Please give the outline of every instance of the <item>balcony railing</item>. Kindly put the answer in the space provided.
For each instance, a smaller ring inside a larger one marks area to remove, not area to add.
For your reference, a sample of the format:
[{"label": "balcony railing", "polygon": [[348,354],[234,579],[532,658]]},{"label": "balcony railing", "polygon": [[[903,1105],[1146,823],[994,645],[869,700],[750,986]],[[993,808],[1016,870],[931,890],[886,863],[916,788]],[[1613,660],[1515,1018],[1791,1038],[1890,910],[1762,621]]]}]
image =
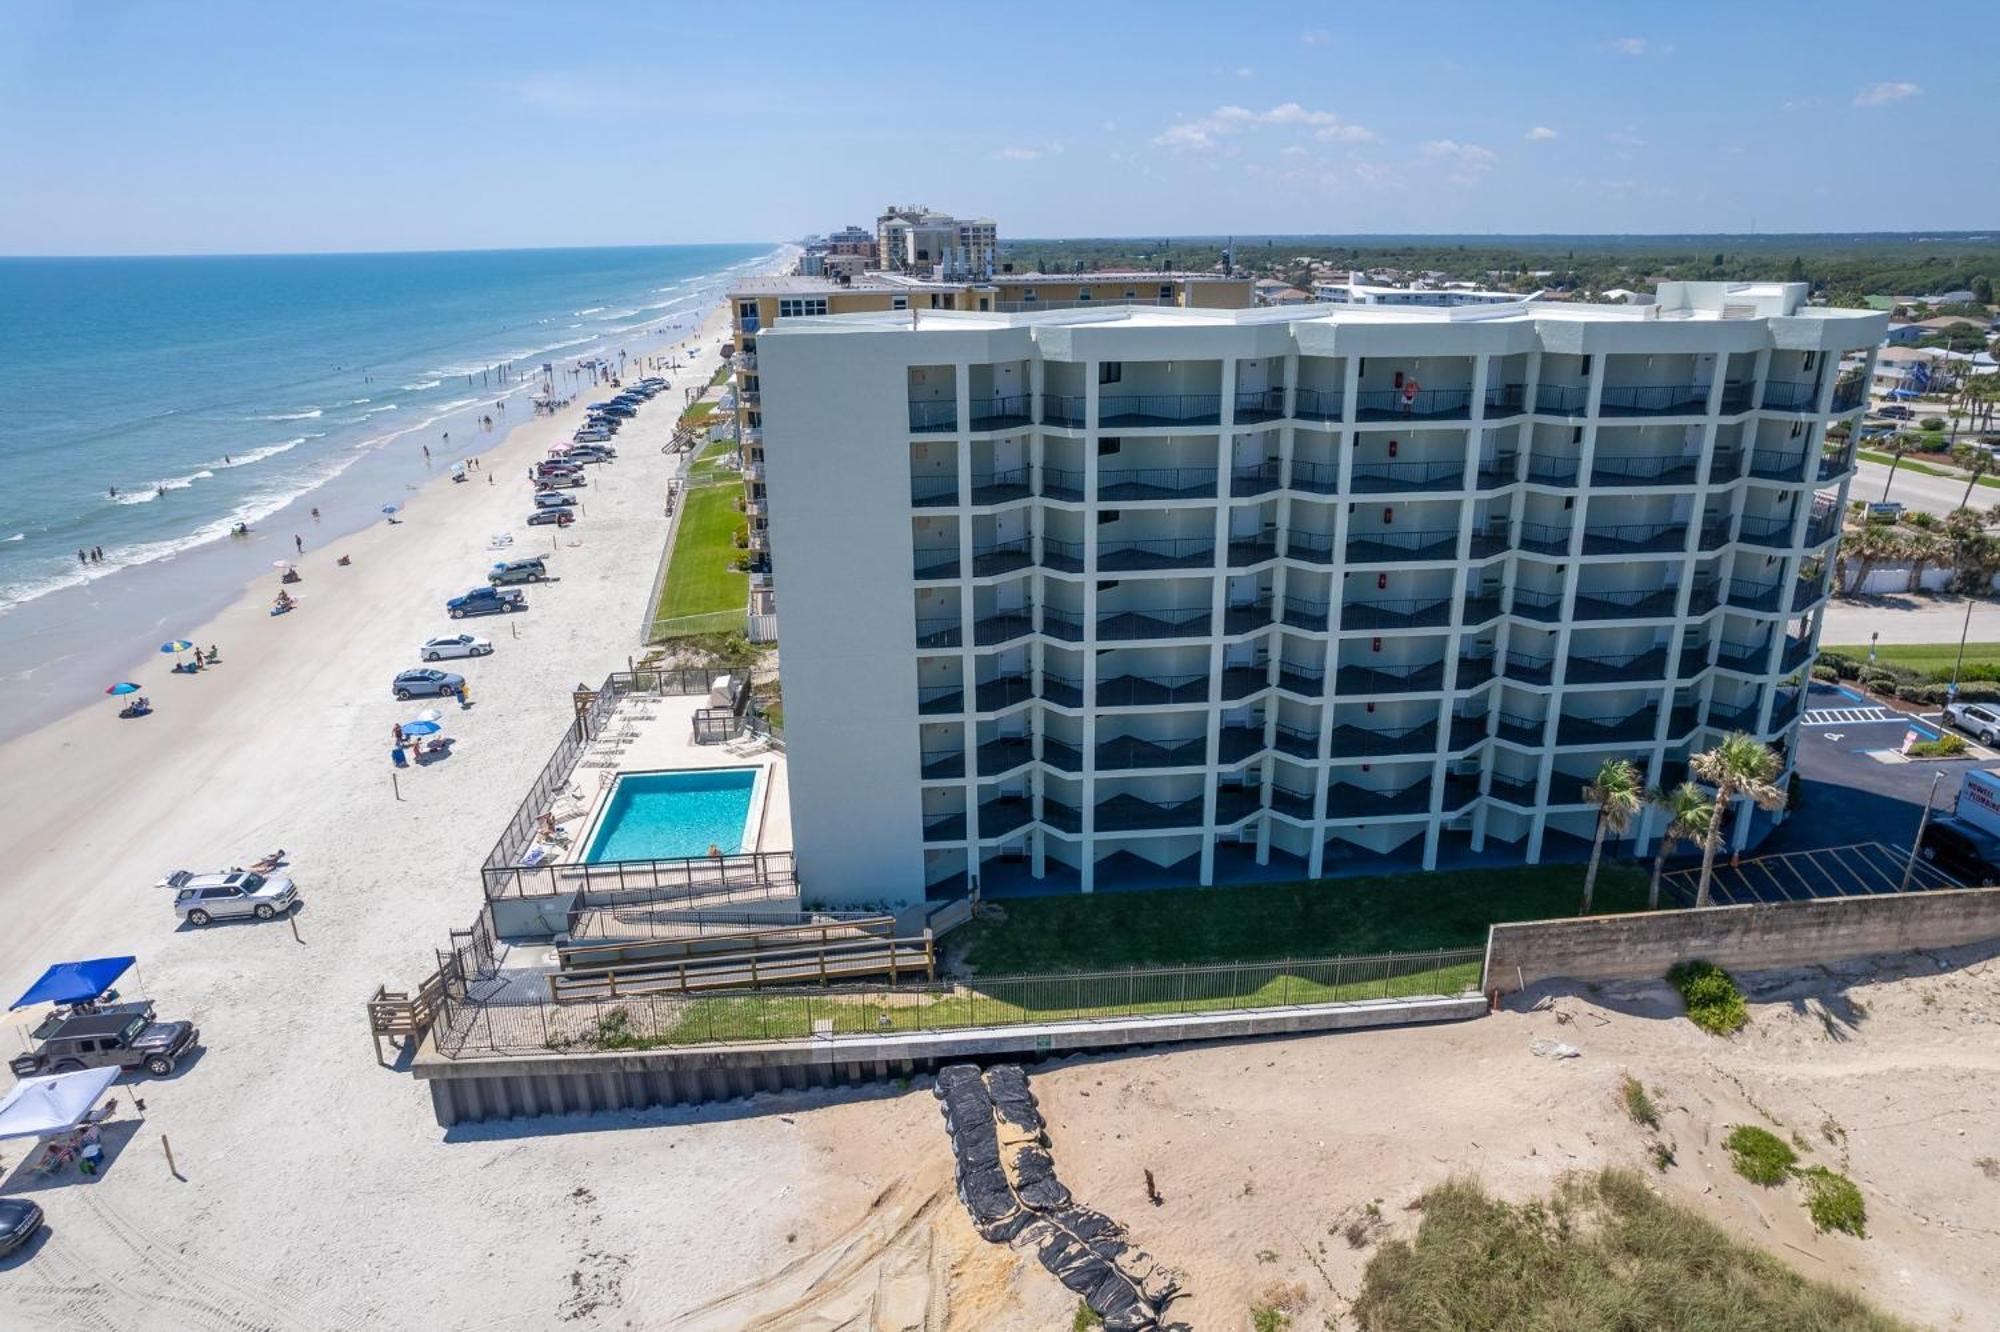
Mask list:
[{"label": "balcony railing", "polygon": [[1324,668],[1316,664],[1297,663],[1281,659],[1279,663],[1278,687],[1299,695],[1316,698],[1324,695],[1326,673]]},{"label": "balcony railing", "polygon": [[1396,731],[1375,730],[1347,725],[1338,726],[1332,731],[1330,753],[1334,758],[1351,757],[1380,757],[1394,755],[1428,755],[1436,751],[1438,727],[1436,721]]},{"label": "balcony railing", "polygon": [[1222,671],[1220,696],[1225,701],[1239,701],[1269,687],[1266,668],[1259,666],[1228,666]]},{"label": "balcony railing", "polygon": [[1548,591],[1515,587],[1509,612],[1515,616],[1542,622],[1554,622],[1560,618],[1563,598],[1559,591]]},{"label": "balcony railing", "polygon": [[1045,466],[1037,469],[1037,482],[1039,494],[1045,498],[1073,501],[1081,501],[1084,497],[1085,474],[1081,471],[1055,468]]},{"label": "balcony railing", "polygon": [[960,684],[921,687],[918,692],[918,710],[921,715],[951,714],[963,711],[964,701],[964,690]]},{"label": "balcony railing", "polygon": [[1818,474],[1818,481],[1823,482],[1833,481],[1854,469],[1855,451],[1851,445],[1845,447],[1829,448],[1822,452]]},{"label": "balcony railing", "polygon": [[1319,632],[1327,630],[1330,623],[1330,605],[1326,602],[1288,595],[1283,602],[1280,614],[1281,622],[1289,627]]},{"label": "balcony railing", "polygon": [[955,401],[912,401],[908,403],[909,427],[911,431],[920,433],[952,431],[956,429],[957,417]]},{"label": "balcony railing", "polygon": [[958,647],[962,641],[962,630],[960,617],[954,615],[947,617],[919,617],[916,621],[916,644],[921,648]]},{"label": "balcony railing", "polygon": [[1043,701],[1063,707],[1078,708],[1083,704],[1083,686],[1080,680],[1044,671],[1039,696]]},{"label": "balcony railing", "polygon": [[1029,469],[1024,466],[983,474],[975,473],[972,478],[971,501],[974,505],[992,504],[1028,498],[1032,493]]},{"label": "balcony railing", "polygon": [[1004,676],[980,683],[975,690],[975,707],[979,712],[994,712],[1032,700],[1036,697],[1032,682],[1025,676]]},{"label": "balcony railing", "polygon": [[1376,463],[1354,463],[1349,484],[1355,493],[1383,493],[1387,492],[1453,490],[1462,487],[1464,471],[1462,458],[1447,461]]},{"label": "balcony railing", "polygon": [[1591,478],[1592,484],[1615,486],[1676,485],[1694,483],[1699,475],[1700,459],[1684,457],[1663,457],[1639,454],[1608,454],[1600,452],[1593,459]]},{"label": "balcony railing", "polygon": [[1101,394],[1099,400],[1099,424],[1103,427],[1137,427],[1174,425],[1219,424],[1219,394]]},{"label": "balcony railing", "polygon": [[1230,494],[1235,497],[1246,497],[1260,495],[1278,489],[1281,481],[1280,464],[1274,460],[1257,463],[1235,465],[1230,471]]},{"label": "balcony railing", "polygon": [[1685,546],[1688,528],[1683,522],[1666,524],[1593,526],[1585,531],[1583,546],[1584,555],[1680,552]]},{"label": "balcony railing", "polygon": [[974,642],[976,646],[992,646],[1034,633],[1033,614],[1031,608],[1024,608],[994,611],[974,620]]},{"label": "balcony railing", "polygon": [[1081,642],[1084,638],[1084,626],[1080,615],[1073,612],[1045,606],[1041,613],[1041,632],[1046,636],[1069,642]]},{"label": "balcony railing", "polygon": [[1277,558],[1278,550],[1275,531],[1252,536],[1230,537],[1225,557],[1230,568],[1241,568]]},{"label": "balcony railing", "polygon": [[1211,613],[1207,607],[1183,607],[1146,609],[1100,610],[1097,614],[1097,641],[1130,641],[1143,639],[1205,637],[1210,633]]},{"label": "balcony railing", "polygon": [[1524,746],[1537,747],[1543,745],[1546,723],[1546,718],[1506,712],[1500,712],[1494,732],[1498,738]]},{"label": "balcony railing", "polygon": [[1574,528],[1574,523],[1552,524],[1525,522],[1521,525],[1521,533],[1518,544],[1520,549],[1536,553],[1561,556],[1567,556]]},{"label": "balcony railing", "polygon": [[1759,479],[1786,482],[1798,482],[1804,479],[1806,452],[1802,450],[1781,451],[1777,450],[1757,449],[1752,452],[1750,464],[1750,476]]},{"label": "balcony railing", "polygon": [[1428,813],[1431,803],[1432,783],[1425,779],[1399,790],[1373,790],[1339,782],[1329,785],[1327,796],[1327,818],[1332,819],[1367,818]]},{"label": "balcony railing", "polygon": [[1095,809],[1094,824],[1097,832],[1111,832],[1203,827],[1205,820],[1205,800],[1199,796],[1177,803],[1164,804],[1146,801],[1133,796],[1122,794],[1098,803]]},{"label": "balcony railing", "polygon": [[1754,696],[1747,702],[1737,705],[1714,701],[1710,703],[1706,725],[1725,732],[1736,731],[1754,732],[1758,730],[1757,721],[1761,708],[1761,700]]},{"label": "balcony railing", "polygon": [[1338,389],[1328,390],[1301,387],[1295,391],[1295,403],[1293,413],[1295,419],[1326,421],[1337,421],[1343,417],[1343,391]]},{"label": "balcony railing", "polygon": [[1599,415],[1604,416],[1693,415],[1705,414],[1708,391],[1708,385],[1687,384],[1666,386],[1605,386],[1600,392]]},{"label": "balcony railing", "polygon": [[1504,526],[1498,528],[1483,530],[1475,530],[1469,535],[1468,550],[1468,558],[1474,561],[1503,553],[1508,549],[1508,539]]},{"label": "balcony railing", "polygon": [[1431,599],[1390,599],[1374,601],[1347,601],[1342,614],[1342,630],[1363,630],[1389,628],[1438,627],[1449,623],[1452,601],[1447,597]]},{"label": "balcony railing", "polygon": [[1207,764],[1207,737],[1205,733],[1178,738],[1162,738],[1157,740],[1128,736],[1099,740],[1095,752],[1095,767],[1098,772],[1173,767],[1199,767]]},{"label": "balcony railing", "polygon": [[1319,494],[1333,494],[1339,491],[1339,468],[1337,463],[1295,459],[1292,465],[1290,489]]},{"label": "balcony railing", "polygon": [[965,750],[961,747],[925,749],[920,752],[920,775],[923,780],[946,779],[963,777],[965,772]]},{"label": "balcony railing", "polygon": [[1588,391],[1586,387],[1548,384],[1537,385],[1534,410],[1539,414],[1566,416],[1579,416],[1583,414],[1588,400]]},{"label": "balcony railing", "polygon": [[1346,549],[1346,558],[1349,563],[1391,563],[1395,562],[1450,559],[1456,556],[1457,532],[1432,529],[1404,532],[1376,532],[1365,536],[1349,538]]},{"label": "balcony railing", "polygon": [[1208,702],[1210,698],[1210,676],[1204,672],[1197,674],[1151,677],[1126,674],[1099,681],[1095,700],[1100,707],[1127,707]]},{"label": "balcony railing", "polygon": [[1081,542],[1069,541],[1045,536],[1042,541],[1042,548],[1040,562],[1043,567],[1063,572],[1080,573],[1084,567],[1084,548]]},{"label": "balcony railing", "polygon": [[1086,424],[1086,397],[1081,394],[1064,394],[1045,392],[1042,396],[1042,420],[1045,424],[1081,428]]},{"label": "balcony railing", "polygon": [[1667,653],[1663,645],[1640,652],[1617,655],[1588,655],[1574,652],[1567,658],[1566,681],[1579,684],[1659,681],[1666,677]]},{"label": "balcony railing", "polygon": [[1385,390],[1360,390],[1356,396],[1356,420],[1363,421],[1414,419],[1466,419],[1469,415],[1471,390],[1462,388],[1405,390],[1392,388]]},{"label": "balcony railing", "polygon": [[1235,420],[1242,425],[1276,419],[1283,416],[1285,392],[1281,387],[1255,390],[1237,390],[1234,396]]},{"label": "balcony railing", "polygon": [[1031,396],[1024,393],[993,396],[973,399],[969,405],[970,426],[974,430],[994,430],[1024,426],[1030,423],[1032,410]]},{"label": "balcony railing", "polygon": [[1717,550],[1730,542],[1731,523],[1727,517],[1705,521],[1702,526],[1698,536],[1698,550],[1705,552]]},{"label": "balcony railing", "polygon": [[1213,537],[1197,537],[1118,541],[1101,541],[1098,550],[1098,569],[1102,572],[1114,572],[1206,568],[1214,568],[1216,548]]},{"label": "balcony railing", "polygon": [[922,839],[925,843],[959,841],[964,840],[966,835],[966,815],[962,811],[928,816],[923,820]]},{"label": "balcony railing", "polygon": [[958,502],[958,477],[954,475],[926,475],[913,477],[911,481],[911,500],[914,507],[955,506]]},{"label": "balcony railing", "polygon": [[1033,754],[1033,742],[1026,736],[1001,737],[981,743],[976,749],[976,765],[979,776],[989,776],[1013,769],[1031,761]]},{"label": "balcony railing", "polygon": [[1502,598],[1498,592],[1490,593],[1469,594],[1462,600],[1461,626],[1470,627],[1498,618],[1503,612]]},{"label": "balcony railing", "polygon": [[1029,567],[1035,560],[1033,538],[1021,537],[1009,540],[975,544],[973,550],[972,570],[975,577],[992,576],[1013,572]]},{"label": "balcony railing", "polygon": [[1813,656],[1813,645],[1809,639],[1788,636],[1780,658],[1780,670],[1788,674],[1802,669]]},{"label": "balcony railing", "polygon": [[1833,412],[1842,413],[1865,407],[1869,400],[1869,385],[1866,376],[1857,375],[1843,378],[1836,382],[1832,397],[1831,408]]},{"label": "balcony railing", "polygon": [[1793,530],[1796,524],[1793,516],[1788,514],[1774,517],[1756,518],[1746,516],[1741,520],[1737,539],[1743,544],[1769,549],[1787,549],[1791,547]]},{"label": "balcony railing", "polygon": [[1314,818],[1314,797],[1311,791],[1303,791],[1288,787],[1274,781],[1269,792],[1269,806],[1273,811],[1298,820],[1310,820]]},{"label": "balcony railing", "polygon": [[1792,412],[1809,412],[1815,407],[1819,390],[1818,382],[1808,381],[1768,381],[1765,386],[1759,403],[1763,409]]},{"label": "balcony railing", "polygon": [[1319,732],[1315,729],[1310,729],[1278,723],[1274,725],[1272,746],[1280,752],[1290,756],[1308,760],[1316,760],[1318,755]]},{"label": "balcony railing", "polygon": [[1716,665],[1733,671],[1762,674],[1767,660],[1770,640],[1768,636],[1763,642],[1751,643],[1725,639],[1718,649]]},{"label": "balcony railing", "polygon": [[1493,679],[1497,676],[1495,659],[1491,655],[1463,657],[1459,659],[1454,677],[1455,688],[1463,692],[1475,689]]},{"label": "balcony railing", "polygon": [[1485,741],[1488,737],[1488,729],[1491,713],[1482,711],[1476,714],[1454,715],[1449,720],[1448,749],[1454,753],[1461,753]]},{"label": "balcony railing", "polygon": [[1604,592],[1595,594],[1578,593],[1575,599],[1573,617],[1579,620],[1632,619],[1671,617],[1675,612],[1679,590],[1673,586],[1651,591]]},{"label": "balcony railing", "polygon": [[1540,685],[1551,684],[1553,673],[1553,658],[1532,654],[1508,652],[1502,660],[1500,674],[1509,681]]},{"label": "balcony railing", "polygon": [[1648,707],[1619,718],[1596,718],[1564,717],[1557,723],[1557,745],[1588,745],[1650,741],[1654,735],[1658,720],[1657,708]]},{"label": "balcony railing", "polygon": [[1483,458],[1479,461],[1476,477],[1476,488],[1482,490],[1492,490],[1512,483],[1517,479],[1518,453],[1502,453],[1490,458]]},{"label": "balcony railing", "polygon": [[979,828],[981,840],[1006,835],[1024,826],[1033,819],[1031,802],[1023,797],[1003,797],[982,803],[979,807]]},{"label": "balcony railing", "polygon": [[1754,402],[1753,384],[1745,381],[1725,382],[1719,410],[1724,414],[1739,414],[1749,410]]},{"label": "balcony railing", "polygon": [[1763,584],[1732,579],[1726,598],[1727,604],[1733,608],[1754,611],[1776,611],[1781,604],[1782,588],[1777,582]]},{"label": "balcony railing", "polygon": [[1443,688],[1444,664],[1440,662],[1397,670],[1382,669],[1359,665],[1341,665],[1337,674],[1337,686],[1342,695],[1378,694],[1382,695],[1433,692]]},{"label": "balcony railing", "polygon": [[1218,729],[1218,761],[1225,764],[1234,764],[1266,749],[1263,723],[1254,721],[1246,725],[1224,725]]},{"label": "balcony railing", "polygon": [[1214,498],[1217,494],[1217,468],[1180,467],[1176,468],[1134,468],[1100,469],[1098,473],[1098,494],[1101,501],[1125,501],[1161,498]]},{"label": "balcony railing", "polygon": [[913,554],[913,576],[918,579],[948,579],[958,577],[960,565],[959,549],[956,543],[945,545],[915,547]]},{"label": "balcony railing", "polygon": [[1564,486],[1574,486],[1580,473],[1581,458],[1574,456],[1530,454],[1526,476],[1529,481],[1547,485]]},{"label": "balcony railing", "polygon": [[1502,385],[1488,385],[1485,402],[1485,416],[1491,418],[1518,415],[1526,410],[1526,384],[1515,383]]},{"label": "balcony railing", "polygon": [[1816,577],[1801,577],[1795,580],[1791,601],[1791,610],[1795,613],[1806,609],[1827,596],[1829,580],[1823,573]]},{"label": "balcony railing", "polygon": [[1517,780],[1495,774],[1489,780],[1488,795],[1526,809],[1536,807],[1538,782],[1534,779]]},{"label": "balcony railing", "polygon": [[1225,609],[1224,624],[1224,634],[1234,635],[1254,631],[1268,626],[1274,622],[1275,607],[1272,601],[1267,598],[1247,603],[1230,605]]}]

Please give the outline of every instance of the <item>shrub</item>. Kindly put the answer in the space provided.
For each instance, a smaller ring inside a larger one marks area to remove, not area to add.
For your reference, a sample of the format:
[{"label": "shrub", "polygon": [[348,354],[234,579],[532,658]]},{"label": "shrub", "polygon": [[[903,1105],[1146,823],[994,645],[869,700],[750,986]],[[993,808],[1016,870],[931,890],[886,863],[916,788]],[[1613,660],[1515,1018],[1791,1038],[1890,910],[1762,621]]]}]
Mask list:
[{"label": "shrub", "polygon": [[1962,756],[1968,748],[1967,741],[1955,733],[1945,732],[1936,740],[1920,741],[1912,744],[1906,752],[1910,757],[1929,758],[1952,758]]},{"label": "shrub", "polygon": [[1071,1332],[1090,1332],[1094,1329],[1102,1329],[1105,1325],[1105,1319],[1090,1309],[1084,1301],[1079,1300],[1072,1317]]},{"label": "shrub", "polygon": [[1634,1122],[1648,1128],[1657,1128],[1659,1123],[1657,1108],[1642,1083],[1628,1074],[1622,1077],[1621,1091],[1628,1114]]},{"label": "shrub", "polygon": [[1887,670],[1876,667],[1867,667],[1860,671],[1858,677],[1860,683],[1864,688],[1880,692],[1893,693],[1898,681],[1896,676]]},{"label": "shrub", "polygon": [[1841,678],[1837,670],[1833,665],[1822,663],[1815,664],[1812,671],[1812,678],[1817,681],[1829,683],[1838,682]]},{"label": "shrub", "polygon": [[1865,1237],[1865,1203],[1857,1186],[1847,1177],[1822,1167],[1809,1167],[1798,1172],[1806,1188],[1808,1210],[1818,1231],[1838,1230],[1858,1237]]},{"label": "shrub", "polygon": [[1946,429],[1947,423],[1944,418],[1933,416],[1922,418],[1918,423],[1921,430],[1928,432],[1940,432]]},{"label": "shrub", "polygon": [[1725,970],[1706,961],[1695,960],[1675,965],[1667,974],[1667,980],[1682,996],[1690,1019],[1704,1030],[1716,1035],[1728,1035],[1742,1027],[1748,1020],[1747,1008],[1742,995],[1733,979]]},{"label": "shrub", "polygon": [[1936,528],[1940,521],[1936,515],[1928,511],[1913,510],[1904,512],[1901,516],[1901,521],[1906,525],[1916,528],[1927,530]]},{"label": "shrub", "polygon": [[1850,680],[1857,678],[1862,667],[1861,661],[1845,654],[1826,652],[1821,652],[1817,658],[1819,666],[1830,667],[1841,680]]},{"label": "shrub", "polygon": [[1797,1161],[1797,1154],[1790,1145],[1773,1133],[1756,1126],[1740,1125],[1732,1129],[1723,1142],[1724,1147],[1731,1152],[1734,1166],[1738,1174],[1753,1183],[1768,1187],[1781,1183],[1789,1176]]}]

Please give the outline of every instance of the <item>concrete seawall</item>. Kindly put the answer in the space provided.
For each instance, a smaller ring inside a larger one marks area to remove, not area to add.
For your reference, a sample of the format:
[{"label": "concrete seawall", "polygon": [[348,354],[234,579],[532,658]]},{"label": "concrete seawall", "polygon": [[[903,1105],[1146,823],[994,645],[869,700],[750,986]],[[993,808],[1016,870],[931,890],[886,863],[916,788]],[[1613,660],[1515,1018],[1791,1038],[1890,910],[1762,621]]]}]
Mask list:
[{"label": "concrete seawall", "polygon": [[411,1065],[415,1076],[429,1085],[436,1119],[441,1126],[525,1116],[699,1104],[734,1099],[761,1092],[860,1084],[929,1072],[944,1063],[998,1059],[1032,1059],[1196,1041],[1246,1039],[1471,1019],[1486,1011],[1483,997],[1393,999],[1212,1013],[1063,1022],[950,1032],[907,1033],[626,1052],[442,1056],[428,1040]]},{"label": "concrete seawall", "polygon": [[2000,888],[1930,891],[1494,925],[1489,933],[1484,987],[1509,991],[1555,977],[1584,981],[1658,979],[1676,962],[1701,958],[1737,972],[1830,962],[1876,954],[1951,947],[2000,938]]}]

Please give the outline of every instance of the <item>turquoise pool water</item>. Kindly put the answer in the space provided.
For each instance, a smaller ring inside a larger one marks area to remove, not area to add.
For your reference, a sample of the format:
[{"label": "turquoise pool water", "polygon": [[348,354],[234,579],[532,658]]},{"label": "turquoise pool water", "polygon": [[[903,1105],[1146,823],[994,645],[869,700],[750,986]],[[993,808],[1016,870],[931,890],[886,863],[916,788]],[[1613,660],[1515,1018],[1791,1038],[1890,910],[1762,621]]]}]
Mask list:
[{"label": "turquoise pool water", "polygon": [[714,847],[729,855],[741,851],[757,775],[755,767],[621,775],[584,858],[587,863],[700,857]]}]

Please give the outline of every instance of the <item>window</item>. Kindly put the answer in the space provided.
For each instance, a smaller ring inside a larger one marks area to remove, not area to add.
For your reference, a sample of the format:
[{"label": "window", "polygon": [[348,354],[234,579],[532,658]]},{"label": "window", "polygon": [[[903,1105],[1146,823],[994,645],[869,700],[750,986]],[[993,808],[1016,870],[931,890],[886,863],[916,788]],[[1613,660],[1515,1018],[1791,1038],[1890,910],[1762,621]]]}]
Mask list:
[{"label": "window", "polygon": [[1100,525],[1120,521],[1120,511],[1113,509],[1099,511],[1097,520]]},{"label": "window", "polygon": [[1172,283],[1161,283],[1158,290],[1158,298],[1161,302],[1170,304],[1174,302],[1175,290]]},{"label": "window", "polygon": [[1131,288],[1127,288],[1124,292],[1124,298],[1127,302],[1136,300],[1136,291]]},{"label": "window", "polygon": [[1817,352],[1805,352],[1802,364],[1802,371],[1808,373],[1812,372],[1815,369]]},{"label": "window", "polygon": [[1098,379],[1099,385],[1118,383],[1122,381],[1122,362],[1114,361],[1104,361],[1099,363]]},{"label": "window", "polygon": [[908,308],[907,297],[902,295],[897,295],[892,298],[892,304],[891,308],[895,310],[904,310]]},{"label": "window", "polygon": [[750,326],[755,326],[758,319],[758,306],[756,300],[746,300],[738,303],[737,311],[739,320]]},{"label": "window", "polygon": [[978,299],[978,309],[981,311],[988,311],[990,307],[990,303],[989,298],[983,296]]},{"label": "window", "polygon": [[1103,437],[1098,440],[1097,451],[1100,457],[1118,453],[1122,447],[1120,437]]},{"label": "window", "polygon": [[1080,302],[1088,302],[1093,299],[1092,290],[1087,287],[1079,288],[1077,299]]},{"label": "window", "polygon": [[1025,303],[1032,303],[1038,300],[1038,293],[1036,289],[1032,287],[1024,288],[1021,299]]},{"label": "window", "polygon": [[779,318],[785,318],[815,316],[822,316],[828,313],[827,299],[821,298],[784,298],[779,301]]}]

